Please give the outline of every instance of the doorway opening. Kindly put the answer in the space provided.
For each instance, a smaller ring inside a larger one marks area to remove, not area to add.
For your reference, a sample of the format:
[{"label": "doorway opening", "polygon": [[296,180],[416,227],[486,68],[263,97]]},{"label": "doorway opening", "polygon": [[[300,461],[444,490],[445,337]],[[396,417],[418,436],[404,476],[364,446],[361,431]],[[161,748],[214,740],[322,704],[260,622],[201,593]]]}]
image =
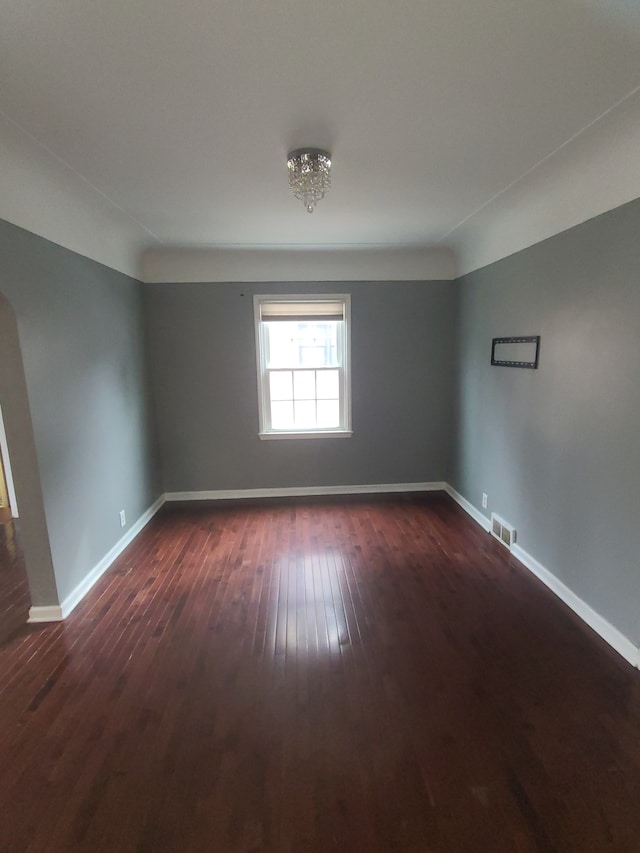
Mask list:
[{"label": "doorway opening", "polygon": [[30,603],[30,596],[23,552],[19,539],[17,524],[18,515],[6,434],[0,406],[0,643],[5,641],[26,624]]},{"label": "doorway opening", "polygon": [[7,441],[1,404],[0,406],[0,523],[7,523],[13,519],[18,517],[18,512]]}]

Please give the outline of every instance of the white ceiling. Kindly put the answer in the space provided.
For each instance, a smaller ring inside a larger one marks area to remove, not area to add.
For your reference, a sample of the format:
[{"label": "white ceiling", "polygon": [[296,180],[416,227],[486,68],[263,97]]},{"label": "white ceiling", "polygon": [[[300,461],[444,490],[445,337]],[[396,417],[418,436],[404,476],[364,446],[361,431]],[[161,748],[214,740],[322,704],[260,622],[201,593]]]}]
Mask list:
[{"label": "white ceiling", "polygon": [[[264,246],[431,246],[449,242],[473,214],[627,97],[640,84],[640,0],[256,0],[0,0],[0,110],[149,232],[149,245]],[[288,191],[285,160],[288,149],[306,144],[331,150],[334,164],[332,190],[311,217]]]}]

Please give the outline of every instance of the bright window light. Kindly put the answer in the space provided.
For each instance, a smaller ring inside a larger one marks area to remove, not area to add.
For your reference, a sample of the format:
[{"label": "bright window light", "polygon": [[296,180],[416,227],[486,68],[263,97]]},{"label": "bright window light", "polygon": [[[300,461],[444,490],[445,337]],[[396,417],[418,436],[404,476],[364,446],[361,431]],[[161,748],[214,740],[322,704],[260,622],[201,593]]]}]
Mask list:
[{"label": "bright window light", "polygon": [[324,296],[254,296],[258,377],[260,436],[264,438],[339,436],[351,435],[350,412],[349,345],[350,299],[348,295],[330,295]]}]

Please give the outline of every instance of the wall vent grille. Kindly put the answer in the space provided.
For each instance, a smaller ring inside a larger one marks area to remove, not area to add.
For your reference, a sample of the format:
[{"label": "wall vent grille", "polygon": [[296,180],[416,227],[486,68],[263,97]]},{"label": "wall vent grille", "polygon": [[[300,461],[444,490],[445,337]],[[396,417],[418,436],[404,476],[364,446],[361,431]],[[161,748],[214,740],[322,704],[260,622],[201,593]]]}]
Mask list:
[{"label": "wall vent grille", "polygon": [[491,534],[500,541],[505,547],[510,548],[516,543],[516,531],[514,527],[506,522],[498,516],[492,513],[491,518]]}]

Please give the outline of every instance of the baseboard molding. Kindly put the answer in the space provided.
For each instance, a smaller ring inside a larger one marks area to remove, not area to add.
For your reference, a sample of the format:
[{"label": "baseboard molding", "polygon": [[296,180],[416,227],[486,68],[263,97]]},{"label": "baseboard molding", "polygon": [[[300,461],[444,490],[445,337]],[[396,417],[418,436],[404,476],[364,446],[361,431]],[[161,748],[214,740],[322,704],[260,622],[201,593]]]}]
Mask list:
[{"label": "baseboard molding", "polygon": [[[640,649],[584,601],[537,560],[517,544],[510,548],[510,553],[538,578],[593,630],[629,663],[636,668],[640,668]],[[445,491],[488,533],[491,528],[491,521],[479,511],[450,485],[445,483]]]},{"label": "baseboard molding", "polygon": [[478,510],[467,500],[451,486],[447,483],[444,484],[444,489],[460,506],[463,509],[486,531],[489,532],[491,528],[491,523],[489,519]]},{"label": "baseboard molding", "polygon": [[511,553],[552,591],[577,615],[628,662],[635,667],[640,668],[640,649],[583,600],[544,566],[516,543],[511,549]]},{"label": "baseboard molding", "polygon": [[116,559],[141,531],[165,502],[165,498],[163,494],[129,529],[126,533],[110,550],[63,601],[60,605],[34,606],[30,607],[28,622],[33,623],[60,621],[66,618]]},{"label": "baseboard molding", "polygon": [[199,491],[166,493],[159,498],[131,527],[128,531],[63,601],[60,605],[32,606],[29,612],[28,623],[39,623],[61,621],[67,617],[120,554],[133,540],[165,502],[259,498],[274,497],[294,497],[433,491],[445,490],[446,484],[442,482],[431,482],[427,483],[407,483],[341,486],[277,488],[268,489]]},{"label": "baseboard molding", "polygon": [[31,606],[29,612],[28,623],[44,623],[61,621],[63,618],[61,605],[50,605],[48,606]]},{"label": "baseboard molding", "polygon": [[285,497],[302,497],[344,495],[396,493],[407,492],[438,491],[446,490],[447,484],[443,482],[427,482],[423,483],[405,483],[327,486],[301,487],[267,488],[236,490],[223,490],[172,492],[167,492],[164,496],[167,502],[194,501],[206,501]]},{"label": "baseboard molding", "polygon": [[[32,606],[29,613],[29,623],[62,621],[72,611],[101,576],[151,519],[165,502],[204,501],[281,497],[301,497],[435,491],[445,491],[487,533],[490,529],[490,519],[486,517],[448,483],[439,482],[352,485],[231,490],[214,490],[165,493],[149,508],[60,605]],[[593,630],[629,663],[636,668],[640,668],[640,649],[523,548],[516,544],[511,549],[511,554],[538,578]]]}]

